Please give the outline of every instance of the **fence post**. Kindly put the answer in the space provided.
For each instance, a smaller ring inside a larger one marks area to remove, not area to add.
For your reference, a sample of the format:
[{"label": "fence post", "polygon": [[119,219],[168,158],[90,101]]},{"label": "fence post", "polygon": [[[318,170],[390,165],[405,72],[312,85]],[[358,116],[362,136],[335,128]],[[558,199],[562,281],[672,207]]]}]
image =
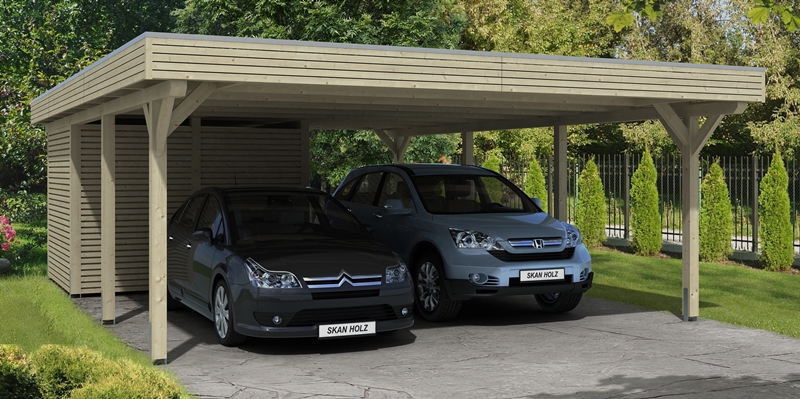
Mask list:
[{"label": "fence post", "polygon": [[752,179],[751,183],[752,193],[753,231],[752,240],[752,250],[754,253],[758,253],[758,233],[759,227],[758,204],[758,196],[759,192],[758,183],[758,155],[752,155]]},{"label": "fence post", "polygon": [[630,156],[627,152],[624,155],[624,183],[623,187],[624,193],[624,237],[626,240],[630,240]]}]

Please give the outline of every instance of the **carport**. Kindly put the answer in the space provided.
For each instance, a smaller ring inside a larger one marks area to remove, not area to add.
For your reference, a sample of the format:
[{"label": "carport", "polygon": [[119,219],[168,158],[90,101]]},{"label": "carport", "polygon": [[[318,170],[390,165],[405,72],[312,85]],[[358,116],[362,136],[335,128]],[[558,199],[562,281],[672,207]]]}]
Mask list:
[{"label": "carport", "polygon": [[684,320],[695,320],[699,312],[698,254],[699,179],[690,172],[698,171],[700,150],[725,115],[742,113],[749,102],[764,102],[766,72],[761,68],[720,66],[480,52],[151,33],[145,33],[32,101],[32,123],[45,124],[48,140],[48,276],[71,295],[102,293],[103,323],[114,323],[114,297],[117,292],[149,290],[152,361],[166,362],[166,251],[168,218],[186,196],[202,186],[241,184],[307,185],[309,177],[308,134],[311,129],[372,129],[394,153],[395,162],[400,162],[413,135],[461,133],[465,163],[472,164],[472,131],[553,126],[555,147],[555,217],[565,220],[567,193],[567,129],[568,125],[659,119],[682,152]]}]

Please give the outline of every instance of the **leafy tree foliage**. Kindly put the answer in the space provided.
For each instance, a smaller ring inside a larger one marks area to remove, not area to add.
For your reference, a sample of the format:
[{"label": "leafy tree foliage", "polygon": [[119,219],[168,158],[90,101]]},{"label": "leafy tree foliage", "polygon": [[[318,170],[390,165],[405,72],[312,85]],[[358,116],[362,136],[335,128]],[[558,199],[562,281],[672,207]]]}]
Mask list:
[{"label": "leafy tree foliage", "polygon": [[548,194],[546,186],[546,181],[539,163],[538,159],[533,158],[528,165],[528,173],[525,182],[525,193],[530,197],[539,198],[543,209],[546,212],[548,208]]},{"label": "leafy tree foliage", "polygon": [[731,209],[730,197],[727,185],[724,180],[723,171],[717,159],[710,167],[701,184],[701,204],[699,226],[699,250],[700,258],[706,261],[714,261],[725,260],[727,256],[732,253],[731,240],[733,233],[733,215]]},{"label": "leafy tree foliage", "polygon": [[761,248],[760,261],[766,269],[775,271],[786,270],[790,268],[794,259],[792,224],[790,216],[790,206],[788,192],[788,176],[780,152],[776,152],[766,173],[759,186],[760,191],[758,199],[759,205],[760,231],[759,237]]},{"label": "leafy tree foliage", "polygon": [[646,150],[643,155],[640,164],[632,176],[630,194],[631,200],[631,218],[632,240],[631,244],[636,254],[651,256],[657,254],[660,250],[662,245],[661,226],[661,220],[658,205],[658,193],[656,185],[657,176],[655,168],[650,152]]},{"label": "leafy tree foliage", "polygon": [[607,214],[606,203],[603,186],[599,174],[598,168],[592,157],[586,164],[578,179],[578,201],[576,226],[582,234],[583,240],[587,247],[599,247],[605,237],[605,225]]}]

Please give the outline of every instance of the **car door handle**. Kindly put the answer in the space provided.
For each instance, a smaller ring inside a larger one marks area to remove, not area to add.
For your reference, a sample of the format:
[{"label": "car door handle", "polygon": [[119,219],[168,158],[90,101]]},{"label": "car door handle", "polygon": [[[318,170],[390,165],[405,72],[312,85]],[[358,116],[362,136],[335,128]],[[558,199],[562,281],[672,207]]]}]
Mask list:
[{"label": "car door handle", "polygon": [[186,244],[187,249],[191,249],[192,247],[192,245],[190,244]]},{"label": "car door handle", "polygon": [[170,236],[168,237],[169,241],[173,241],[174,237],[172,236]]},{"label": "car door handle", "polygon": [[372,214],[374,216],[378,218],[382,218],[383,215],[379,212],[376,212]]}]

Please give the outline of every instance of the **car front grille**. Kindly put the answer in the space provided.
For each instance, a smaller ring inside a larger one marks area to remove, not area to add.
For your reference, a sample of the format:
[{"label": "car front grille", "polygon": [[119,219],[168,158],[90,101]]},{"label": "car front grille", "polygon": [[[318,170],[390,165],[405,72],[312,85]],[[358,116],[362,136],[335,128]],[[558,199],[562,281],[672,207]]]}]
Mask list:
[{"label": "car front grille", "polygon": [[343,299],[354,298],[375,297],[380,296],[380,290],[374,290],[345,291],[316,292],[312,292],[312,299],[316,300]]},{"label": "car front grille", "polygon": [[544,252],[522,253],[516,254],[500,250],[493,250],[487,251],[492,255],[498,259],[505,262],[518,262],[539,261],[558,260],[571,259],[574,254],[575,248],[567,248],[559,252]]},{"label": "car front grille", "polygon": [[288,323],[288,327],[309,326],[327,323],[340,323],[366,321],[380,321],[397,319],[397,315],[392,307],[388,305],[375,305],[369,306],[344,308],[324,309],[310,309],[302,310],[296,314]]}]

